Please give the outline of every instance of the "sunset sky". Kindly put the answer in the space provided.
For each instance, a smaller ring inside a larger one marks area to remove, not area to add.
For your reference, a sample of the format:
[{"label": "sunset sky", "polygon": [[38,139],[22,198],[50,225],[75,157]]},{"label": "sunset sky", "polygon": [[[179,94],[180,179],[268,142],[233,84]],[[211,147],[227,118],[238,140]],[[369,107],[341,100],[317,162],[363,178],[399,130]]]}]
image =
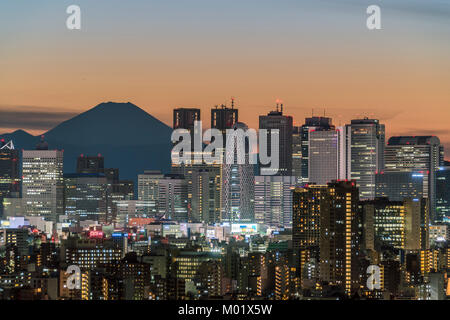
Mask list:
[{"label": "sunset sky", "polygon": [[[0,2],[0,133],[22,128],[33,134],[44,132],[61,121],[105,101],[131,102],[170,125],[173,107],[198,107],[202,109],[202,117],[209,127],[210,109],[215,105],[229,102],[231,96],[235,97],[241,120],[255,129],[258,125],[258,116],[272,110],[277,98],[284,100],[286,114],[294,116],[294,123],[299,125],[312,113],[331,116],[336,124],[345,124],[352,118],[364,116],[379,118],[386,124],[387,135],[437,135],[445,145],[450,158],[450,4],[448,0],[233,0],[70,0],[45,0],[35,1],[16,0]],[[66,8],[72,4],[80,5],[82,12],[82,29],[74,32],[66,28]],[[382,15],[382,30],[369,31],[366,27],[366,8],[372,4],[380,5]]]}]

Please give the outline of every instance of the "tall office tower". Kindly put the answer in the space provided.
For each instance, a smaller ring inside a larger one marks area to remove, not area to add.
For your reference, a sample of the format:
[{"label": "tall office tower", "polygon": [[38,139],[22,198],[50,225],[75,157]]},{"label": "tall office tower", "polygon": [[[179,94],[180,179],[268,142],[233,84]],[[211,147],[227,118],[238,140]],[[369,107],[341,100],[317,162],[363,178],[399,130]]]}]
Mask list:
[{"label": "tall office tower", "polygon": [[42,136],[41,142],[37,145],[36,150],[24,150],[22,157],[22,173],[23,177],[22,188],[22,195],[24,208],[26,215],[35,216],[41,216],[50,221],[57,221],[59,215],[63,214],[63,151],[55,150],[48,150],[48,144],[44,141]]},{"label": "tall office tower", "polygon": [[160,216],[173,220],[181,222],[188,222],[188,209],[187,188],[187,184],[183,175],[167,174],[159,181],[158,208]]},{"label": "tall office tower", "polygon": [[195,121],[199,121],[201,120],[200,115],[200,109],[192,108],[179,108],[173,110],[173,129],[187,129],[192,134],[194,131],[194,123]]},{"label": "tall office tower", "polygon": [[292,116],[287,116],[283,115],[283,103],[280,107],[277,102],[275,111],[269,112],[267,116],[259,116],[259,129],[267,129],[269,134],[267,141],[268,150],[271,150],[271,143],[270,134],[274,129],[278,129],[279,133],[277,136],[279,137],[279,169],[274,172],[274,169],[269,169],[269,165],[260,165],[260,175],[267,175],[264,171],[272,170],[269,174],[275,175],[292,176],[292,165],[293,121]]},{"label": "tall office tower", "polygon": [[385,156],[385,172],[397,171],[410,172],[422,171],[424,174],[424,197],[430,198],[430,206],[431,220],[433,223],[435,219],[436,197],[436,172],[443,163],[443,148],[438,137],[432,136],[419,136],[415,137],[409,136],[398,136],[390,138],[386,147]]},{"label": "tall office tower", "polygon": [[6,198],[18,198],[20,190],[19,161],[19,152],[15,149],[12,141],[7,142],[6,144],[3,138],[0,142],[0,217],[3,216],[3,200]]},{"label": "tall office tower", "polygon": [[197,166],[192,167],[191,180],[192,184],[191,213],[191,221],[196,222],[210,223],[220,223],[221,193],[221,167],[217,165],[213,166],[214,165],[206,166],[203,167]]},{"label": "tall office tower", "polygon": [[[183,175],[187,183],[188,201],[188,221],[193,222],[209,221],[214,217],[211,211],[212,215],[206,214],[206,204],[203,200],[210,201],[209,205],[217,206],[212,204],[214,198],[219,200],[218,208],[220,214],[221,174],[222,163],[215,164],[197,163],[190,164],[177,166],[172,166],[171,173],[179,175]],[[213,181],[217,182],[217,186],[209,185],[209,191],[214,193],[206,194],[207,190],[201,188],[206,188],[205,182],[214,183]],[[201,176],[206,179],[205,181]]]},{"label": "tall office tower", "polygon": [[104,167],[104,157],[100,154],[96,156],[86,156],[82,153],[77,159],[77,173],[104,173],[105,168]]},{"label": "tall office tower", "polygon": [[361,203],[362,207],[364,236],[363,247],[367,249],[379,251],[381,246],[389,246],[400,249],[404,249],[405,241],[405,207],[403,201],[391,201],[386,198],[378,198],[374,200],[365,201]]},{"label": "tall office tower", "polygon": [[98,173],[78,173],[74,174],[64,174],[64,209],[65,213],[70,219],[74,221],[93,220],[102,223],[106,223],[107,207],[107,193],[108,187],[107,180],[104,174]]},{"label": "tall office tower", "polygon": [[305,119],[305,124],[301,126],[300,131],[301,138],[302,144],[302,170],[301,168],[302,176],[302,182],[309,182],[309,132],[312,130],[316,130],[320,129],[325,130],[329,130],[334,129],[331,118],[321,117],[314,117]]},{"label": "tall office tower", "polygon": [[425,198],[419,199],[404,199],[405,213],[405,250],[425,250],[429,249],[429,227],[430,223],[429,218],[429,199]]},{"label": "tall office tower", "polygon": [[302,142],[301,127],[297,126],[293,126],[292,145],[292,176],[296,176],[296,183],[301,185],[302,181]]},{"label": "tall office tower", "polygon": [[[202,132],[196,132],[195,125],[195,121],[201,121],[201,116],[200,109],[194,108],[177,108],[179,109],[174,109],[173,114],[173,130],[180,129],[184,129],[188,130],[191,136],[191,148],[193,153],[195,145],[195,138],[198,134],[202,135]],[[201,146],[201,141],[199,141],[199,146]],[[179,164],[173,164],[177,166]]]},{"label": "tall office tower", "polygon": [[358,261],[361,231],[360,229],[361,217],[358,210],[359,193],[354,181],[346,182],[341,181],[328,183],[326,186],[312,185],[301,188],[296,188],[294,192],[293,207],[294,224],[293,229],[293,239],[294,259],[297,268],[299,268],[303,279],[306,259],[319,258],[319,279],[341,287],[347,294],[351,294],[358,286]]},{"label": "tall office tower", "polygon": [[[231,163],[226,163],[222,165],[221,196],[222,207],[221,218],[222,221],[233,222],[252,222],[254,219],[254,165],[249,163],[249,155],[250,151],[246,146],[245,157],[245,164],[237,164],[237,144],[241,143],[245,143],[245,141],[236,141],[234,157],[231,161],[226,161]],[[233,129],[241,129],[247,132],[248,128],[246,124],[239,122],[233,126]]]},{"label": "tall office tower", "polygon": [[106,219],[108,223],[109,223],[115,220],[117,213],[117,204],[119,201],[130,200],[134,199],[134,182],[130,180],[119,180],[119,169],[115,168],[105,168],[103,172],[107,180],[108,187],[107,198],[107,215]]},{"label": "tall office tower", "polygon": [[379,120],[365,118],[363,119],[351,120],[351,124],[346,126],[347,131],[349,135],[350,147],[350,175],[352,180],[356,180],[357,186],[360,192],[360,200],[369,200],[375,198],[375,173],[383,171],[384,167],[385,132],[385,126],[379,123]]},{"label": "tall office tower", "polygon": [[255,222],[275,227],[284,228],[292,228],[292,192],[296,184],[296,178],[292,176],[255,176],[255,188],[254,192],[255,200]]},{"label": "tall office tower", "polygon": [[376,186],[375,191],[377,198],[381,197],[385,197],[392,201],[403,201],[404,198],[418,199],[424,197],[424,179],[426,175],[422,172],[412,172],[390,171],[380,172],[375,174],[375,182]]},{"label": "tall office tower", "polygon": [[227,108],[224,104],[219,107],[217,106],[211,110],[211,128],[217,129],[221,131],[225,134],[227,129],[231,129],[238,121],[238,109],[234,109],[234,100],[232,100],[231,108]]},{"label": "tall office tower", "polygon": [[444,166],[439,169],[436,174],[436,219],[436,223],[450,223],[450,166]]},{"label": "tall office tower", "polygon": [[154,170],[147,170],[142,174],[138,174],[138,200],[145,201],[152,201],[156,204],[158,200],[159,190],[159,180],[164,179],[164,175],[160,171]]},{"label": "tall office tower", "polygon": [[333,129],[319,129],[311,129],[309,133],[308,160],[308,183],[326,184],[334,180],[347,179],[348,177],[346,169],[346,136],[343,131],[343,128]]}]

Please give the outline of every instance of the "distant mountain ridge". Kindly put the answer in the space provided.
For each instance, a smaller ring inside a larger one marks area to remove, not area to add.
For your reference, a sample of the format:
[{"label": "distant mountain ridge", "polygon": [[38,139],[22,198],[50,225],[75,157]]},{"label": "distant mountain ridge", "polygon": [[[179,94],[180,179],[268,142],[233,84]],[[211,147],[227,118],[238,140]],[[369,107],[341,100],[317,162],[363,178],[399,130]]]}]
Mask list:
[{"label": "distant mountain ridge", "polygon": [[[76,159],[80,154],[91,155],[102,154],[105,158],[105,167],[120,168],[120,179],[137,180],[137,175],[148,169],[154,169],[169,173],[170,167],[170,152],[172,145],[170,140],[172,129],[168,126],[148,113],[131,103],[122,103],[106,102],[99,105],[68,120],[61,123],[44,134],[50,149],[64,149],[64,173],[76,172]],[[40,139],[40,136],[34,136],[22,130],[18,130],[12,133],[1,134],[0,137],[8,141],[12,140],[17,149],[33,150]]]}]

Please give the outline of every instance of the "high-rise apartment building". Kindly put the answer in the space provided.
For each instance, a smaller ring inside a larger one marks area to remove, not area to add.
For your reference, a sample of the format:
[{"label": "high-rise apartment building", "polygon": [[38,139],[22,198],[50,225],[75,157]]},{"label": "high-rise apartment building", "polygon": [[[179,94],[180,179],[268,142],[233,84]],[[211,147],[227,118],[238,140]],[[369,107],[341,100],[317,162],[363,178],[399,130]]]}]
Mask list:
[{"label": "high-rise apartment building", "polygon": [[293,238],[294,260],[295,267],[298,268],[303,280],[306,263],[312,262],[318,258],[318,281],[323,281],[339,286],[345,293],[350,294],[359,286],[358,279],[358,263],[361,232],[360,228],[361,218],[358,207],[359,193],[354,181],[347,182],[339,181],[323,185],[312,185],[295,189],[293,203]]}]

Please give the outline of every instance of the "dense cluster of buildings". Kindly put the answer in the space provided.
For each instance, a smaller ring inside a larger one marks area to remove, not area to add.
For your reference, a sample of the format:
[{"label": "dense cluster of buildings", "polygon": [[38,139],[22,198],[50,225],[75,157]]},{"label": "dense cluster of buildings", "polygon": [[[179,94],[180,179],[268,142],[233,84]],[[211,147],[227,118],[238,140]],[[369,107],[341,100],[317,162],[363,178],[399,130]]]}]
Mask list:
[{"label": "dense cluster of buildings", "polygon": [[[281,103],[274,111],[259,117],[259,129],[279,130],[279,168],[267,176],[265,165],[219,163],[207,164],[202,161],[172,165],[171,173],[163,173],[150,167],[133,181],[120,179],[118,168],[106,168],[103,155],[79,155],[75,173],[63,172],[64,151],[50,149],[43,136],[35,150],[18,151],[12,141],[0,143],[0,299],[76,299],[87,300],[152,299],[379,299],[444,300],[450,296],[450,254],[448,226],[450,222],[450,167],[444,160],[443,147],[436,136],[397,136],[386,141],[385,126],[375,119],[356,119],[343,126],[334,126],[331,118],[313,116],[300,126],[295,126],[292,117],[285,115]],[[222,106],[211,109],[211,127],[218,129],[225,135],[227,129],[249,129],[239,118],[233,101],[231,107]],[[201,109],[174,109],[173,129],[188,129],[194,139],[194,123],[201,120]]]}]

